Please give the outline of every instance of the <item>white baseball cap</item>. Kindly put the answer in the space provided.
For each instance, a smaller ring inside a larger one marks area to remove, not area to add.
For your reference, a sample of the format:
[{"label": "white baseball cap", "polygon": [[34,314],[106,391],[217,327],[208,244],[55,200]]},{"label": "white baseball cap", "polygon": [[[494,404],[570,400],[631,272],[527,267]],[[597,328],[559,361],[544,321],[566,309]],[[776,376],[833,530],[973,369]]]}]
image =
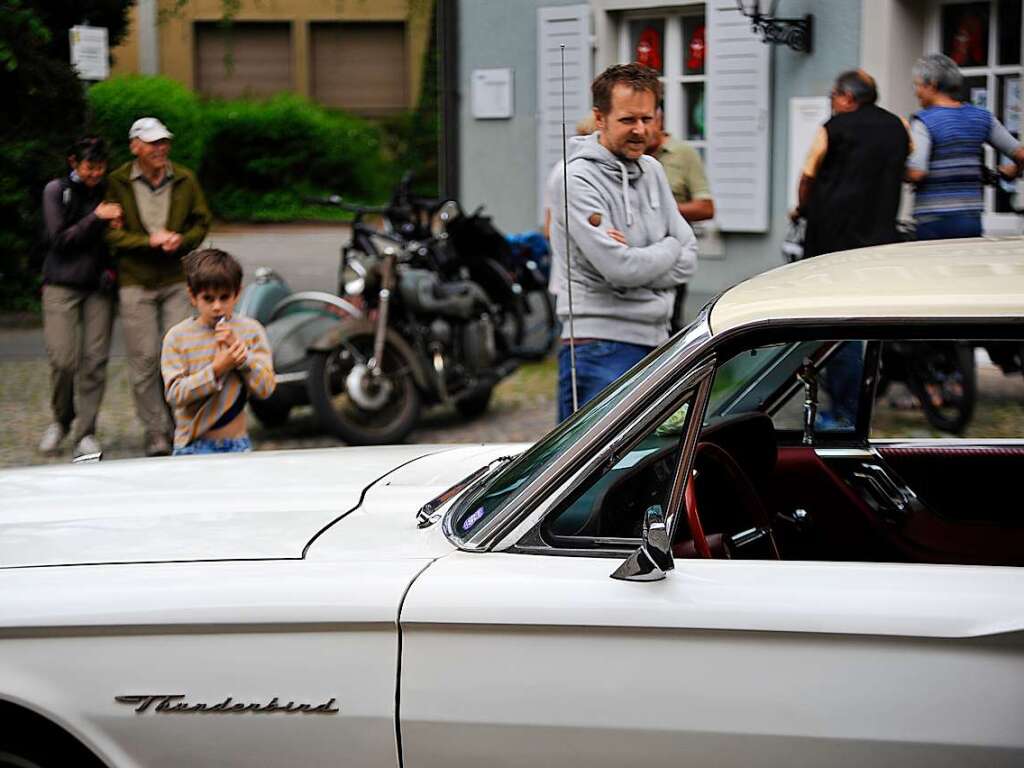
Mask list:
[{"label": "white baseball cap", "polygon": [[159,119],[152,117],[145,117],[137,120],[133,123],[129,131],[129,140],[137,138],[147,143],[155,142],[164,139],[173,139],[173,135]]}]

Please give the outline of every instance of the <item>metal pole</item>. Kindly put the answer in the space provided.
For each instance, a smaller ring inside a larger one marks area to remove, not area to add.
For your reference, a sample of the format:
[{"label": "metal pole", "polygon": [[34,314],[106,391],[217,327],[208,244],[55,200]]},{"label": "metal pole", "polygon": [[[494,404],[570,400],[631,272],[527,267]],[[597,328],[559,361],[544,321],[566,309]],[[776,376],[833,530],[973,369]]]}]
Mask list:
[{"label": "metal pole", "polygon": [[567,162],[567,146],[565,104],[565,63],[564,59],[565,45],[561,43],[560,47],[561,61],[561,119],[562,141],[563,183],[565,239],[565,256],[566,282],[569,316],[569,342],[573,413],[579,409],[577,382],[572,284],[570,250],[569,223],[568,175]]}]

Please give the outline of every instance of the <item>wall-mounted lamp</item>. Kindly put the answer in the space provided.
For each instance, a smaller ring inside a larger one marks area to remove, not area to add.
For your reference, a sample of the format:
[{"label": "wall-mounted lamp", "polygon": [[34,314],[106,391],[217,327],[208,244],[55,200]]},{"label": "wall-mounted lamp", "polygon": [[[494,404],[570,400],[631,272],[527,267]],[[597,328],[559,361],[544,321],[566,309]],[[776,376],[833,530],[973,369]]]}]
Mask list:
[{"label": "wall-mounted lamp", "polygon": [[783,44],[798,52],[812,53],[813,14],[807,14],[801,19],[784,19],[775,17],[775,10],[779,0],[771,0],[769,13],[762,14],[760,8],[760,0],[736,0],[737,9],[750,20],[753,32],[761,34],[763,43]]}]

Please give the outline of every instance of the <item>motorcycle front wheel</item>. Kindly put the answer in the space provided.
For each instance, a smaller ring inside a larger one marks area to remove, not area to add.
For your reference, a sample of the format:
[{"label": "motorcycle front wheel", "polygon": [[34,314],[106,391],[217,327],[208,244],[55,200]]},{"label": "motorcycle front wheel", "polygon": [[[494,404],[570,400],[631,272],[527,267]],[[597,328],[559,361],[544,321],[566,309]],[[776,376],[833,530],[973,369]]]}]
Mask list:
[{"label": "motorcycle front wheel", "polygon": [[332,350],[312,352],[307,384],[310,400],[320,424],[327,431],[351,445],[375,445],[401,442],[415,426],[420,412],[421,400],[413,376],[412,363],[390,340],[386,341],[379,375],[372,374],[367,366],[373,355],[373,333],[369,329],[348,335]]},{"label": "motorcycle front wheel", "polygon": [[907,383],[910,390],[920,400],[925,417],[935,429],[954,434],[962,434],[973,416],[977,395],[976,374],[973,349],[969,345],[950,342],[921,342],[915,346]]}]

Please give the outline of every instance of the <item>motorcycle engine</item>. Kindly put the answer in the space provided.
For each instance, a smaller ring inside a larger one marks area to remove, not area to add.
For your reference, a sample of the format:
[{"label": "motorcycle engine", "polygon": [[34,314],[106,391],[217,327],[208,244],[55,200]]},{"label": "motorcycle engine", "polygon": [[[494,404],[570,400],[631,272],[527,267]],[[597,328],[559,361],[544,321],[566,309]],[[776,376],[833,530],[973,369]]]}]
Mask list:
[{"label": "motorcycle engine", "polygon": [[494,322],[490,315],[485,313],[476,318],[465,323],[461,328],[461,342],[464,365],[467,370],[473,372],[482,372],[494,366],[497,360],[497,349]]}]

